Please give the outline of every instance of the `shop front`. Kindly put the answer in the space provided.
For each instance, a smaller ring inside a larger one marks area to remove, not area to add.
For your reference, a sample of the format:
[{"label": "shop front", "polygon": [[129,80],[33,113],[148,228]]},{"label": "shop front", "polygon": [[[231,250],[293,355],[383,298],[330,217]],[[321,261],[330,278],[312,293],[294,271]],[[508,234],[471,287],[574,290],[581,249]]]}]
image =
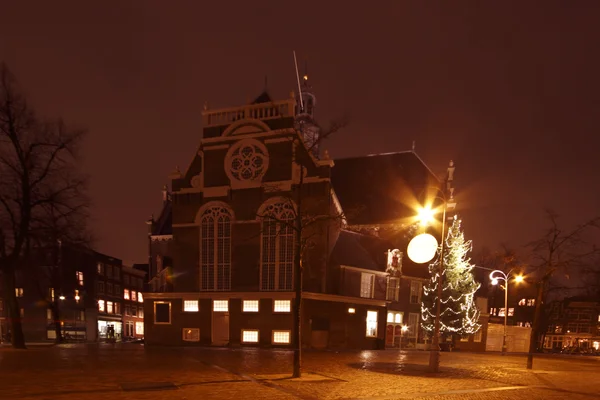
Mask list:
[{"label": "shop front", "polygon": [[116,319],[115,320],[107,319],[98,319],[98,334],[100,340],[105,340],[110,339],[121,340],[123,331],[123,325],[121,321]]}]

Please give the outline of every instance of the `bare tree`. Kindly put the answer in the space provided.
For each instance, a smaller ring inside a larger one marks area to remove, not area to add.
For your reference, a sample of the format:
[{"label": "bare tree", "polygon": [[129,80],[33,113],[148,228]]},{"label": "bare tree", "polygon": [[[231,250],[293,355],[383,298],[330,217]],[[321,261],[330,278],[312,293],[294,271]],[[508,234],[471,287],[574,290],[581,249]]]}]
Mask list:
[{"label": "bare tree", "polygon": [[306,151],[294,151],[294,157],[293,162],[296,166],[299,174],[297,183],[292,188],[292,196],[287,198],[290,207],[293,211],[293,219],[287,220],[281,220],[267,213],[258,217],[276,222],[281,226],[280,231],[284,229],[291,229],[294,234],[294,246],[293,277],[295,296],[293,308],[294,320],[292,338],[294,352],[293,363],[293,377],[301,377],[301,320],[302,298],[303,264],[309,252],[307,250],[315,246],[314,237],[324,234],[326,228],[336,221],[341,222],[345,216],[329,207],[326,211],[318,205],[307,206],[304,201],[308,196],[306,189],[305,175],[312,161],[311,153],[321,142],[346,126],[348,122],[347,117],[333,122],[327,129],[321,132],[318,139],[308,146],[304,142],[301,131],[296,128],[290,139],[293,146],[304,147]]},{"label": "bare tree", "polygon": [[541,333],[544,303],[546,299],[552,278],[559,275],[567,278],[572,274],[581,273],[600,253],[598,248],[592,244],[587,236],[592,229],[600,228],[600,217],[593,218],[569,231],[566,231],[558,225],[558,215],[548,209],[547,214],[549,225],[546,231],[539,239],[532,242],[528,245],[531,251],[531,276],[537,286],[537,294],[535,304],[534,318],[527,361],[527,369],[533,369],[533,355],[536,350]]},{"label": "bare tree", "polygon": [[[23,333],[18,301],[15,293],[17,268],[31,255],[32,246],[38,245],[42,240],[43,227],[49,224],[50,209],[57,215],[69,215],[68,209],[74,206],[66,200],[82,194],[85,188],[75,168],[76,151],[84,134],[83,130],[69,130],[62,120],[45,121],[39,118],[18,89],[16,79],[4,63],[0,67],[0,267],[0,271],[12,334],[12,345],[16,348],[25,348],[25,339]],[[50,240],[47,236],[44,240]]]}]

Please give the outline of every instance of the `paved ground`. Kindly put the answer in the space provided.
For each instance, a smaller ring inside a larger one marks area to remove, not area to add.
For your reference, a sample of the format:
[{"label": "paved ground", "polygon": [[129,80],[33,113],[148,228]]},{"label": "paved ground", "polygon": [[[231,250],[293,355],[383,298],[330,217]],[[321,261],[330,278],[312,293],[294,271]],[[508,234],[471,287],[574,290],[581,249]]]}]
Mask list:
[{"label": "paved ground", "polygon": [[28,350],[0,349],[0,399],[148,399],[228,399],[250,396],[256,399],[424,399],[433,400],[486,399],[600,399],[600,360],[593,357],[574,356],[540,357],[536,359],[533,371],[525,370],[525,356],[503,356],[492,354],[442,353],[441,373],[431,374],[426,371],[428,352],[373,351],[351,352],[305,352],[303,356],[303,379],[289,379],[291,368],[291,355],[288,351],[161,348],[145,349],[143,345],[127,344],[79,344],[47,347],[32,347]]}]

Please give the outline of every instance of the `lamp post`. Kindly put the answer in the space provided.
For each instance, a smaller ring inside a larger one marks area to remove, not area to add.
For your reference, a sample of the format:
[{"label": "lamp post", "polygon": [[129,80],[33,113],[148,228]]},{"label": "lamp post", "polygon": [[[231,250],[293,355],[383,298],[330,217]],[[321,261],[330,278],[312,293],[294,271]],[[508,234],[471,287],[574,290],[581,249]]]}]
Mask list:
[{"label": "lamp post", "polygon": [[[508,284],[512,275],[512,269],[507,274],[500,270],[494,270],[489,275],[492,285],[498,285],[499,281],[504,281],[504,290],[505,294],[504,305],[504,321],[503,334],[502,351],[502,355],[506,355],[507,344],[506,346],[507,330],[508,304]],[[517,284],[523,281],[523,275],[518,275],[514,276],[514,280]]]}]

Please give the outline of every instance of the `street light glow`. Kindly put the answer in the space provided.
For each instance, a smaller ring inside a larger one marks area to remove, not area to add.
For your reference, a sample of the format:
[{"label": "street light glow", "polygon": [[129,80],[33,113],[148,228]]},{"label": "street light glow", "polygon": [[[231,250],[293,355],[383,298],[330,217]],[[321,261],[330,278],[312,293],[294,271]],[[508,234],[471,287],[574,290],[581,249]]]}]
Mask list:
[{"label": "street light glow", "polygon": [[421,225],[425,226],[428,225],[434,221],[434,210],[432,210],[430,206],[419,208],[417,217]]},{"label": "street light glow", "polygon": [[523,282],[524,278],[523,275],[519,275],[515,276],[515,281],[516,283],[520,283]]},{"label": "street light glow", "polygon": [[497,285],[499,282],[497,281],[499,280],[495,278],[491,280],[491,284],[493,285]]},{"label": "street light glow", "polygon": [[58,298],[61,300],[65,300],[65,296],[62,296],[62,295]]}]

